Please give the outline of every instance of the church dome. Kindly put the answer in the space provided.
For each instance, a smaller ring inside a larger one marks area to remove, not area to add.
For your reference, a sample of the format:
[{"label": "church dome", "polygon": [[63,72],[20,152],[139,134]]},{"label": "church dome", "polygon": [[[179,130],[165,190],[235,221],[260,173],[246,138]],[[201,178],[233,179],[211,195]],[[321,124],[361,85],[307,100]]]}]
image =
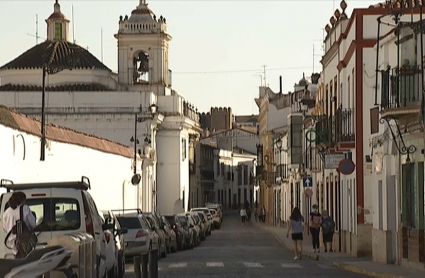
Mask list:
[{"label": "church dome", "polygon": [[55,41],[47,40],[46,41],[35,46],[25,52],[10,62],[0,67],[0,70],[19,69],[41,69],[45,65],[51,65],[49,66],[69,69],[96,69],[112,71],[87,50],[76,44],[67,41],[59,40]]},{"label": "church dome", "polygon": [[156,16],[152,10],[148,8],[148,4],[147,4],[146,0],[140,0],[140,4],[131,12],[131,15],[129,19],[129,22],[135,22],[139,23],[156,21]]},{"label": "church dome", "polygon": [[306,80],[305,75],[303,72],[303,78],[299,81],[298,85],[301,86],[307,86],[309,83],[307,79]]}]

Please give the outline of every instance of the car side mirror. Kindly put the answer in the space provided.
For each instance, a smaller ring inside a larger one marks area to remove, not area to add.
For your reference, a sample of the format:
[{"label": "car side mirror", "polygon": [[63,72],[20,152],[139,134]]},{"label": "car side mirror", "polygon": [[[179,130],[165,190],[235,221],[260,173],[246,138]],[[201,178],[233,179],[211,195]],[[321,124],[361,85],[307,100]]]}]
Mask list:
[{"label": "car side mirror", "polygon": [[152,226],[152,230],[155,231],[156,231],[156,226]]},{"label": "car side mirror", "polygon": [[112,224],[103,224],[102,227],[103,232],[104,231],[109,230],[114,228],[114,225]]},{"label": "car side mirror", "polygon": [[128,229],[126,228],[121,228],[119,231],[120,236],[121,235],[126,234],[128,233]]},{"label": "car side mirror", "polygon": [[188,227],[190,228],[194,228],[194,225],[192,224]]}]

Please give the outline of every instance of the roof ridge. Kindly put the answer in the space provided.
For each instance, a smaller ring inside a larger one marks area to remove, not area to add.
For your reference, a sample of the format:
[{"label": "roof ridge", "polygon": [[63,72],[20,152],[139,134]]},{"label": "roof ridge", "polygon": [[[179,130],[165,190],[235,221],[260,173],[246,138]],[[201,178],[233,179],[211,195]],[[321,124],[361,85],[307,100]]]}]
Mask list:
[{"label": "roof ridge", "polygon": [[[78,145],[96,150],[127,157],[133,157],[132,148],[117,142],[116,142],[90,134],[68,128],[63,126],[59,126],[51,123],[46,123],[46,135],[47,139],[63,143]],[[31,117],[4,105],[0,104],[0,116],[3,109],[4,110],[8,111],[15,121],[9,123],[0,117],[0,124],[11,128],[16,129],[35,136],[40,137],[41,133],[39,126],[42,122],[37,119]],[[37,132],[34,132],[30,125],[26,124],[22,125],[19,122],[14,116],[20,117],[22,119],[26,119],[33,123],[37,123]],[[66,132],[70,132],[76,135],[84,136],[86,140],[78,142],[76,136],[72,136],[72,140],[64,133]],[[66,131],[62,132],[55,136],[55,130]],[[93,144],[88,144],[90,139],[96,140],[98,142],[92,141]],[[54,128],[48,132],[47,128]],[[106,144],[111,144],[109,149]]]},{"label": "roof ridge", "polygon": [[53,51],[52,51],[50,59],[49,58],[47,65],[48,63],[48,65],[52,63],[56,53],[56,51],[58,47],[59,41],[55,41],[54,48],[53,46]]}]

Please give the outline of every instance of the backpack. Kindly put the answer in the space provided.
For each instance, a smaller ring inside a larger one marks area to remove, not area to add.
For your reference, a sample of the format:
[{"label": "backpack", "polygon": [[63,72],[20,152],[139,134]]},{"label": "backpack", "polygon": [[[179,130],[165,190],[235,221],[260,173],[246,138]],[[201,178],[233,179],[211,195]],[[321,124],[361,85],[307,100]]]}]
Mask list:
[{"label": "backpack", "polygon": [[7,241],[11,234],[16,234],[15,244],[17,249],[19,258],[24,258],[33,250],[34,250],[38,241],[37,234],[36,236],[33,230],[32,232],[23,220],[23,205],[21,205],[19,211],[20,209],[20,219],[16,223],[14,227],[8,233],[5,238],[4,243],[8,249],[12,249],[7,245]]},{"label": "backpack", "polygon": [[322,221],[322,230],[324,234],[328,234],[333,232],[335,227],[335,224],[333,220],[329,217],[324,217]]}]

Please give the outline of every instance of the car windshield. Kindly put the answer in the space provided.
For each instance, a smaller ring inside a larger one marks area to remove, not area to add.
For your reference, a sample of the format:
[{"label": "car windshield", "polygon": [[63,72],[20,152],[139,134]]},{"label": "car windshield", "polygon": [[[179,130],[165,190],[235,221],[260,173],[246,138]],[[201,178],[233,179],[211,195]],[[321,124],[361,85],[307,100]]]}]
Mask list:
[{"label": "car windshield", "polygon": [[178,218],[182,225],[185,225],[183,226],[187,225],[187,221],[185,216],[179,216]]},{"label": "car windshield", "polygon": [[121,227],[129,229],[139,229],[141,228],[141,224],[138,218],[136,217],[127,217],[119,216],[117,218]]},{"label": "car windshield", "polygon": [[[35,230],[36,232],[55,231],[76,230],[80,228],[81,224],[81,214],[78,200],[71,198],[30,198],[26,200],[26,202],[36,219],[36,225]],[[5,205],[5,211],[8,207],[8,204]]]},{"label": "car windshield", "polygon": [[176,224],[175,217],[173,216],[165,216],[166,220],[168,220],[168,222],[172,225]]}]

